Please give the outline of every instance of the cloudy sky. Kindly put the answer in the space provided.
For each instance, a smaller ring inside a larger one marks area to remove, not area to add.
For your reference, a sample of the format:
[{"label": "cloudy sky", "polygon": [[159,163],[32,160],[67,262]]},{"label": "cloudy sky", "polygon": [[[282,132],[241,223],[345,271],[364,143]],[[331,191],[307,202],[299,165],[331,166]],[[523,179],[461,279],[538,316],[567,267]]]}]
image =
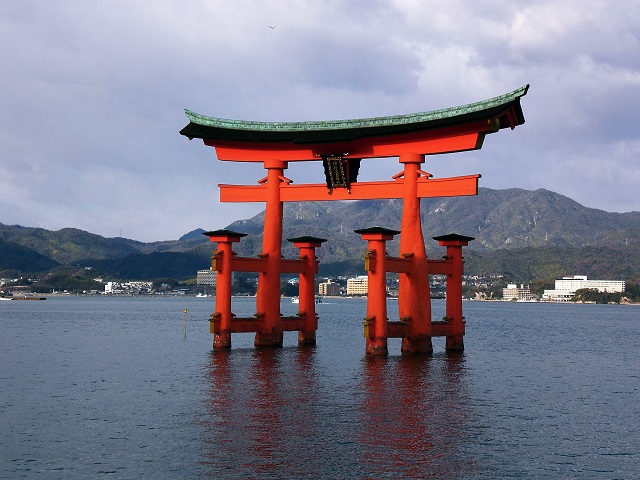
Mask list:
[{"label": "cloudy sky", "polygon": [[[428,158],[423,168],[438,177],[482,173],[481,187],[548,189],[570,197],[588,207],[617,212],[640,211],[640,3],[636,0],[489,0],[482,2],[455,0],[230,0],[40,0],[3,0],[0,6],[0,223],[57,229],[71,226],[109,237],[123,236],[143,241],[174,239],[196,228],[221,228],[237,219],[250,217],[264,207],[259,204],[220,204],[217,183],[253,184],[265,174],[260,166],[219,162],[213,149],[177,134],[187,123],[184,108],[206,115],[243,120],[286,121],[343,119],[414,113],[476,102],[531,84],[522,102],[526,123],[512,131],[504,130],[487,138],[482,150]],[[369,160],[362,168],[361,180],[387,180],[400,169],[396,159]],[[285,173],[296,182],[322,182],[322,171],[294,166]]]}]

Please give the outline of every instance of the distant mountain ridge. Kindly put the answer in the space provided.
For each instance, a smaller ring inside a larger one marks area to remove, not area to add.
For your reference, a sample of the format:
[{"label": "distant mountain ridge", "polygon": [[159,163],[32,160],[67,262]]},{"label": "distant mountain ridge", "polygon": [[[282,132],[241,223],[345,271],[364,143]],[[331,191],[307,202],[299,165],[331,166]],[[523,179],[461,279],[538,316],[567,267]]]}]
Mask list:
[{"label": "distant mountain ridge", "polygon": [[[638,236],[640,229],[640,212],[612,213],[585,207],[566,197],[544,189],[532,191],[520,189],[495,190],[480,188],[478,196],[423,199],[421,203],[422,228],[428,250],[432,255],[440,251],[431,237],[449,233],[457,233],[474,237],[468,248],[477,251],[489,251],[532,247],[549,248],[576,248],[597,245],[612,245]],[[377,225],[400,230],[402,200],[379,200],[377,201],[289,203],[284,205],[284,238],[302,235],[312,235],[332,239],[317,250],[321,261],[335,261],[360,255],[363,244],[353,230]],[[227,228],[250,234],[253,238],[248,242],[243,239],[237,249],[243,255],[257,253],[261,240],[264,212],[251,218],[234,222]]]},{"label": "distant mountain ridge", "polygon": [[[477,196],[423,199],[421,205],[423,230],[429,255],[439,257],[443,252],[430,237],[450,233],[457,233],[475,237],[468,247],[467,269],[485,270],[489,266],[526,273],[518,261],[529,263],[529,275],[555,274],[564,268],[570,268],[549,257],[561,255],[578,263],[583,252],[590,252],[585,269],[604,271],[596,256],[606,257],[615,272],[625,272],[631,278],[640,277],[640,212],[614,213],[585,207],[567,197],[542,189],[535,190],[513,189],[497,190],[481,188]],[[54,232],[39,228],[0,224],[0,271],[43,272],[61,265],[90,266],[106,275],[142,279],[163,276],[181,278],[194,276],[197,269],[208,268],[212,247],[200,228],[187,233],[179,239],[146,243],[118,237],[107,238],[72,228],[65,228]],[[402,210],[402,200],[379,200],[375,201],[288,203],[284,206],[283,238],[310,235],[328,239],[317,251],[321,264],[321,272],[360,271],[365,244],[353,230],[378,225],[399,230]],[[261,252],[264,211],[253,217],[233,222],[226,227],[249,235],[233,248],[238,254],[252,256]],[[282,252],[289,258],[298,254],[286,240]],[[390,253],[397,254],[397,240],[389,244]],[[553,268],[541,268],[540,262],[557,265]],[[503,259],[510,259],[505,266]],[[574,273],[589,273],[583,270]]]}]

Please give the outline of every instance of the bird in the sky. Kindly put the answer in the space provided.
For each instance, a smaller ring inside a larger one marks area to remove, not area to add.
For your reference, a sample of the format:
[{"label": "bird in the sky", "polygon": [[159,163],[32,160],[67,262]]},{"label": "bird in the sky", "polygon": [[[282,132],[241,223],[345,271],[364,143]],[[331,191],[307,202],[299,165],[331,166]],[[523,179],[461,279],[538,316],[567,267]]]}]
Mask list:
[{"label": "bird in the sky", "polygon": [[275,26],[273,26],[269,25],[270,30],[271,29],[275,29]]}]

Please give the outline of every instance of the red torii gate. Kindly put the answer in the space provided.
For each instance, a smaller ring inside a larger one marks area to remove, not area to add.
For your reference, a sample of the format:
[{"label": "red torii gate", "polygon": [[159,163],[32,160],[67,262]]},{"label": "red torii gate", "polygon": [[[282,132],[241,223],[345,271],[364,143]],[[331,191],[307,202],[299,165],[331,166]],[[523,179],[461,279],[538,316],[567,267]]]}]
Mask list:
[{"label": "red torii gate", "polygon": [[[433,237],[447,247],[447,256],[441,261],[427,259],[420,219],[420,198],[477,195],[479,174],[437,179],[420,168],[427,155],[480,149],[486,135],[508,127],[512,129],[524,123],[520,100],[529,90],[527,85],[512,92],[487,100],[459,107],[407,115],[350,120],[310,122],[252,122],[209,117],[186,111],[190,123],[179,132],[190,139],[201,138],[206,145],[214,147],[219,161],[261,162],[268,173],[256,186],[219,185],[221,202],[266,202],[262,252],[257,259],[241,259],[232,252],[231,245],[245,234],[223,230],[206,233],[219,246],[213,257],[212,266],[218,273],[216,311],[211,317],[211,330],[214,335],[214,349],[231,347],[231,333],[255,331],[255,346],[282,346],[284,330],[298,330],[301,344],[314,344],[317,321],[312,300],[301,301],[298,317],[282,318],[280,311],[280,274],[285,273],[300,273],[301,285],[309,285],[317,268],[314,249],[326,240],[309,237],[290,239],[301,251],[300,260],[285,260],[281,256],[283,212],[283,202],[403,198],[399,258],[386,257],[384,243],[400,232],[378,228],[357,230],[369,244],[367,266],[369,273],[368,311],[365,321],[366,352],[387,355],[387,337],[402,337],[402,353],[431,353],[431,336],[447,336],[447,350],[462,350],[464,330],[461,303],[462,259],[461,247],[473,238],[456,235]],[[236,319],[231,312],[230,281],[233,270],[258,272],[257,313],[253,319]],[[389,181],[357,182],[361,159],[397,157],[404,168]],[[294,185],[283,173],[290,161],[323,161],[326,183]],[[432,322],[428,276],[431,272],[447,274],[447,313],[443,322]],[[380,286],[387,271],[400,273],[399,298],[400,322],[388,322],[386,315],[386,292]]]}]

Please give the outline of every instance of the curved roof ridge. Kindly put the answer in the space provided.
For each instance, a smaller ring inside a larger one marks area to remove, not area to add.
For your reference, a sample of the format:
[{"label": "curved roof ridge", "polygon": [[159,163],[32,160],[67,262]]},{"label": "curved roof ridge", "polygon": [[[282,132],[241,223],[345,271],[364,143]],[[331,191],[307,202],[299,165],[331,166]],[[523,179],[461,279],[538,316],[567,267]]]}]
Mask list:
[{"label": "curved roof ridge", "polygon": [[185,113],[191,123],[201,126],[235,130],[285,132],[333,130],[374,127],[379,127],[418,123],[445,119],[498,107],[514,102],[527,93],[529,86],[528,84],[511,92],[485,100],[469,104],[426,112],[401,115],[355,119],[320,121],[282,122],[250,121],[219,118],[202,115],[185,109]]}]

